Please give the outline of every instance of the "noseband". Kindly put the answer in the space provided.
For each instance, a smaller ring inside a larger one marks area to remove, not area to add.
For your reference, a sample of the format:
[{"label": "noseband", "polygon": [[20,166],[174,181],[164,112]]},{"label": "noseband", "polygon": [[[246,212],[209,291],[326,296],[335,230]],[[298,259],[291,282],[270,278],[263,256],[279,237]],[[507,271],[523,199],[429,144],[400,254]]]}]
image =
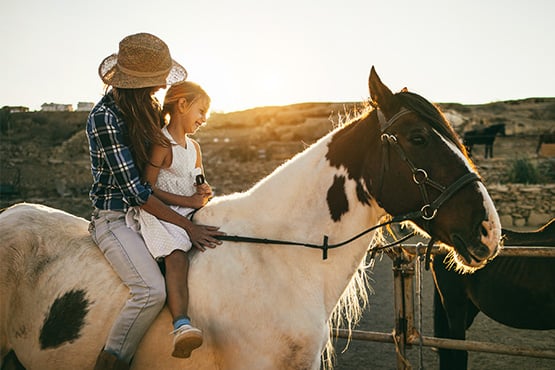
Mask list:
[{"label": "noseband", "polygon": [[[431,179],[425,169],[419,168],[410,160],[394,134],[387,132],[400,118],[412,112],[404,107],[398,112],[387,121],[381,110],[376,109],[380,128],[382,147],[382,158],[380,182],[377,192],[381,195],[382,191],[384,174],[389,168],[389,147],[392,147],[400,157],[409,167],[412,173],[412,180],[419,188],[424,204],[420,210],[411,212],[404,215],[395,217],[396,220],[414,220],[421,217],[426,223],[435,218],[438,210],[444,203],[462,188],[468,184],[477,181],[482,181],[476,173],[472,172],[464,175],[447,187]],[[427,190],[427,185],[439,191],[441,193],[435,200],[431,201]]]}]

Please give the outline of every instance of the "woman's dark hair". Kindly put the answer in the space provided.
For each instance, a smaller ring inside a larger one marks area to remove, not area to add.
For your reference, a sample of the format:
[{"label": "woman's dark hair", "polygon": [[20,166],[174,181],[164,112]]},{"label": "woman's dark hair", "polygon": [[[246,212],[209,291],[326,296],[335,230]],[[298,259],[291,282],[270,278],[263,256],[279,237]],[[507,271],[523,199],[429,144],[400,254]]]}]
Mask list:
[{"label": "woman's dark hair", "polygon": [[142,175],[145,166],[149,161],[150,149],[153,144],[164,146],[170,146],[170,141],[162,134],[161,129],[164,125],[161,113],[162,110],[159,102],[153,95],[157,88],[152,87],[131,89],[115,88],[112,89],[115,102],[122,114],[128,129],[128,135],[129,145],[135,163]]}]

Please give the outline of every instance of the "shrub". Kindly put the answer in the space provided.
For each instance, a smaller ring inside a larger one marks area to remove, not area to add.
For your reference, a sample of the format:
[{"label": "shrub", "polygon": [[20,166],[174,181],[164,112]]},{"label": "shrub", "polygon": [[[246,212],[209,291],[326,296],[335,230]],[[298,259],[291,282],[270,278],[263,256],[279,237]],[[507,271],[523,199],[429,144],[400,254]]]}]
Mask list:
[{"label": "shrub", "polygon": [[509,182],[513,183],[534,184],[539,183],[540,177],[537,169],[528,159],[516,159],[512,164],[509,169],[508,176]]}]

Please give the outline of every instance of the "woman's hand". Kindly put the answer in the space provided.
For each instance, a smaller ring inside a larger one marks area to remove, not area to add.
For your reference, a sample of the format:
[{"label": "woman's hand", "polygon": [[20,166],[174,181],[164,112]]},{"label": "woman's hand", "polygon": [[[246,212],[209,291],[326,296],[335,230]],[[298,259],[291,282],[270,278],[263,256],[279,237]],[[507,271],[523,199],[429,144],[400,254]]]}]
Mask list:
[{"label": "woman's hand", "polygon": [[203,252],[208,248],[214,248],[223,242],[215,238],[216,236],[221,235],[225,235],[225,233],[220,231],[218,227],[213,226],[199,225],[192,225],[188,232],[193,246],[199,250]]}]

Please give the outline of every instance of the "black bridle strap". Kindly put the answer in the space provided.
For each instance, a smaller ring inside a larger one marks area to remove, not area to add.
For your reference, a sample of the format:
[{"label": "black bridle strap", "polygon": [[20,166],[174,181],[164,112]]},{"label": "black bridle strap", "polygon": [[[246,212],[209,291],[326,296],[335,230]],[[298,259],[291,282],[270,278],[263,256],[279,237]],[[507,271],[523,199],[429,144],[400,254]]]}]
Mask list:
[{"label": "black bridle strap", "polygon": [[[216,239],[223,241],[251,243],[262,244],[285,245],[300,246],[322,250],[322,256],[323,260],[326,260],[328,256],[328,250],[338,248],[350,243],[374,230],[385,226],[392,223],[404,221],[404,218],[393,217],[393,218],[387,221],[371,227],[356,235],[342,242],[334,244],[328,244],[328,235],[324,235],[322,244],[316,244],[282,240],[262,238],[242,236],[238,235],[225,235],[215,236]],[[391,244],[377,248],[372,248],[376,250],[384,249],[398,244],[406,240],[414,235],[414,233],[412,233]]]},{"label": "black bridle strap", "polygon": [[477,181],[481,181],[481,179],[475,172],[470,172],[460,178],[453,183],[440,194],[438,198],[431,202],[430,207],[433,210],[437,210],[442,205],[450,198],[462,188],[468,184]]}]

